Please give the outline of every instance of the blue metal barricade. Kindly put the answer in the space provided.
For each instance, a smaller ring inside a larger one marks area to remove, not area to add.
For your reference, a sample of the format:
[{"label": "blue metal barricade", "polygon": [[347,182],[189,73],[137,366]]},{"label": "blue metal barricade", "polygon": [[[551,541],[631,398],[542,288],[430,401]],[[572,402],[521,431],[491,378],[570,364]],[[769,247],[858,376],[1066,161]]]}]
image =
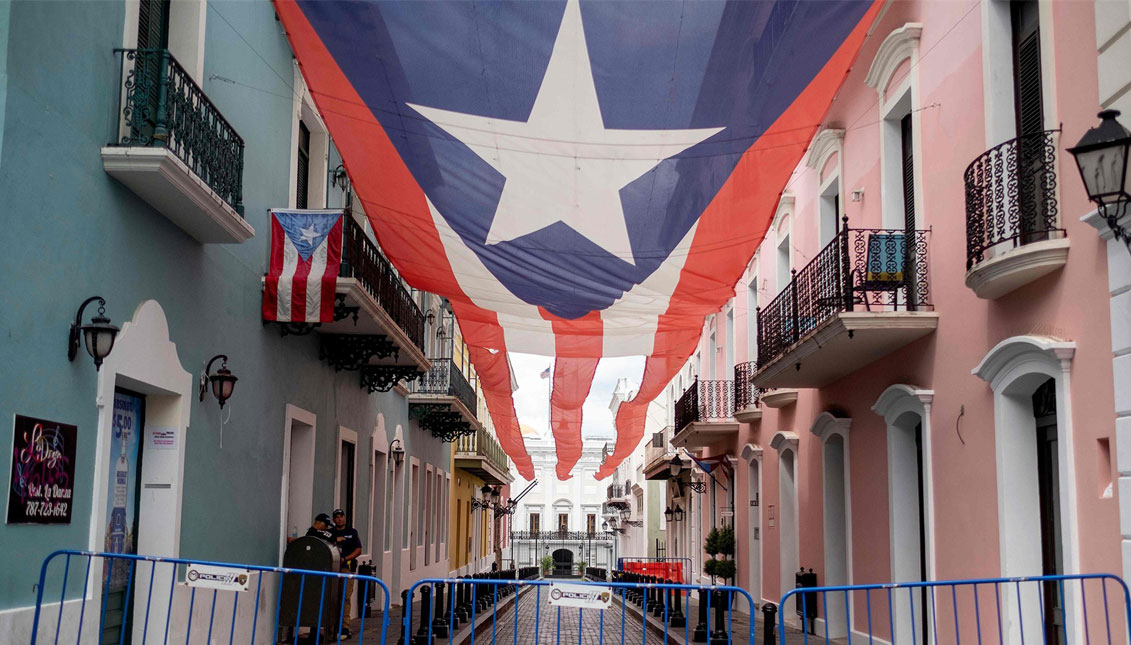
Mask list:
[{"label": "blue metal barricade", "polygon": [[[357,590],[360,627],[351,642],[383,644],[388,630],[390,601],[387,586],[379,578],[345,573],[174,558],[66,550],[50,554],[41,566],[30,645],[42,643],[131,643],[140,644],[176,642],[189,643],[196,634],[201,642],[262,643],[269,634],[272,643],[299,641],[302,629],[310,630],[305,637],[316,643],[340,643],[348,623],[345,613],[349,580]],[[366,613],[371,588],[381,590],[380,634],[365,637]],[[317,601],[317,611],[309,610]]]},{"label": "blue metal barricade", "polygon": [[[809,603],[817,603],[820,627],[815,630],[814,641],[837,639],[853,642],[914,644],[963,643],[1031,644],[1098,643],[1128,643],[1128,627],[1131,623],[1131,594],[1123,580],[1111,573],[1007,578],[996,578],[801,588],[788,591],[781,599],[781,608],[792,598],[806,615]],[[780,645],[786,644],[786,629],[779,629]],[[801,640],[808,645],[810,633],[802,631]]]},{"label": "blue metal barricade", "polygon": [[[468,643],[475,645],[590,644],[629,644],[653,642],[706,642],[712,645],[755,644],[755,602],[745,590],[731,586],[700,586],[644,580],[601,582],[574,580],[547,580],[454,578],[420,580],[405,592],[406,604],[421,596],[420,609],[405,613],[401,627],[404,645],[431,645],[437,643]],[[576,587],[609,592],[608,609],[555,606],[560,589]],[[731,607],[740,596],[745,603],[746,615],[735,621]],[[449,603],[439,600],[446,594]]]}]

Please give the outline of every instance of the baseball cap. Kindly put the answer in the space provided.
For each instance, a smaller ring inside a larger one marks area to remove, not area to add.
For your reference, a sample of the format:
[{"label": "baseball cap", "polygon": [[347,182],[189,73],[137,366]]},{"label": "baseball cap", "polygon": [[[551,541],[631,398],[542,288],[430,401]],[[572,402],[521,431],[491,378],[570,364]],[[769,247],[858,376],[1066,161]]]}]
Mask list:
[{"label": "baseball cap", "polygon": [[318,521],[322,522],[326,524],[331,524],[332,522],[331,517],[323,513],[319,513],[314,519],[314,521]]},{"label": "baseball cap", "polygon": [[333,510],[332,515],[335,516],[341,515],[345,516],[346,514],[344,510],[339,508],[340,509],[337,509]]}]

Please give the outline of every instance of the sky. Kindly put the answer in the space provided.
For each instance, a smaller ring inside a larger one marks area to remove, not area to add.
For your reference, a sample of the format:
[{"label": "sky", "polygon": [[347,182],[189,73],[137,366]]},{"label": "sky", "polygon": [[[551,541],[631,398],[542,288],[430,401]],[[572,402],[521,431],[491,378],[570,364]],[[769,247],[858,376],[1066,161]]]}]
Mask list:
[{"label": "sky", "polygon": [[[609,408],[610,398],[619,378],[628,378],[631,389],[635,389],[643,372],[644,357],[603,358],[599,363],[591,390],[583,408],[583,436],[596,432],[601,432],[611,438],[615,436],[614,420]],[[549,402],[548,384],[552,379],[541,379],[540,374],[548,367],[552,367],[553,357],[514,353],[510,357],[519,387],[513,394],[517,414],[520,423],[535,428],[544,436],[548,436]]]}]

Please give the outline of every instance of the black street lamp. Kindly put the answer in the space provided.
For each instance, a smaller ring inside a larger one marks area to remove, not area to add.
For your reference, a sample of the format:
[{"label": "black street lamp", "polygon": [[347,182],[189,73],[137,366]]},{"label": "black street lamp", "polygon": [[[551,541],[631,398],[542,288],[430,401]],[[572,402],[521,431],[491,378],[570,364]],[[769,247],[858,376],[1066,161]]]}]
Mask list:
[{"label": "black street lamp", "polygon": [[671,507],[667,507],[664,513],[665,518],[666,522],[670,523],[673,521],[673,517],[674,513]]},{"label": "black street lamp", "polygon": [[1100,124],[1088,130],[1074,148],[1068,150],[1074,157],[1090,200],[1096,204],[1099,213],[1105,220],[1116,240],[1122,241],[1131,253],[1131,232],[1119,224],[1131,199],[1127,185],[1131,147],[1131,132],[1116,120],[1121,113],[1117,110],[1104,110],[1099,113]]},{"label": "black street lamp", "polygon": [[682,522],[684,518],[684,512],[681,507],[677,505],[673,512],[673,520],[677,522]]},{"label": "black street lamp", "polygon": [[673,478],[678,476],[683,467],[683,463],[681,459],[677,453],[671,460],[669,465],[670,473]]},{"label": "black street lamp", "polygon": [[[105,316],[105,299],[95,296],[86,299],[80,306],[75,318],[70,327],[68,342],[68,359],[73,362],[77,354],[80,343],[80,335],[87,351],[93,359],[98,372],[102,363],[112,350],[119,328],[110,324],[110,319]],[[90,323],[84,325],[82,321],[83,313],[87,305],[95,301],[99,303],[97,315],[92,318]]]}]

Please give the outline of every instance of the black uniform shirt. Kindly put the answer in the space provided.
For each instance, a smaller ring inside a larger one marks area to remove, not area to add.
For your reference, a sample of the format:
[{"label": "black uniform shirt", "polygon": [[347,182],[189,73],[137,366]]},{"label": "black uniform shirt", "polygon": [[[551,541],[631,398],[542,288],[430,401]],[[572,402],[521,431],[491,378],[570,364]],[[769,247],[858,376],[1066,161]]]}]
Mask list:
[{"label": "black uniform shirt", "polygon": [[[349,566],[351,572],[357,564],[355,560],[346,561],[345,558],[356,550],[362,549],[362,544],[357,530],[350,525],[343,529],[332,528],[333,540],[338,546],[341,553],[343,566]],[[344,538],[339,542],[336,538]]]},{"label": "black uniform shirt", "polygon": [[306,531],[305,536],[311,536],[320,538],[329,542],[334,543],[334,536],[333,532],[327,529],[321,530],[317,529],[312,526]]}]

